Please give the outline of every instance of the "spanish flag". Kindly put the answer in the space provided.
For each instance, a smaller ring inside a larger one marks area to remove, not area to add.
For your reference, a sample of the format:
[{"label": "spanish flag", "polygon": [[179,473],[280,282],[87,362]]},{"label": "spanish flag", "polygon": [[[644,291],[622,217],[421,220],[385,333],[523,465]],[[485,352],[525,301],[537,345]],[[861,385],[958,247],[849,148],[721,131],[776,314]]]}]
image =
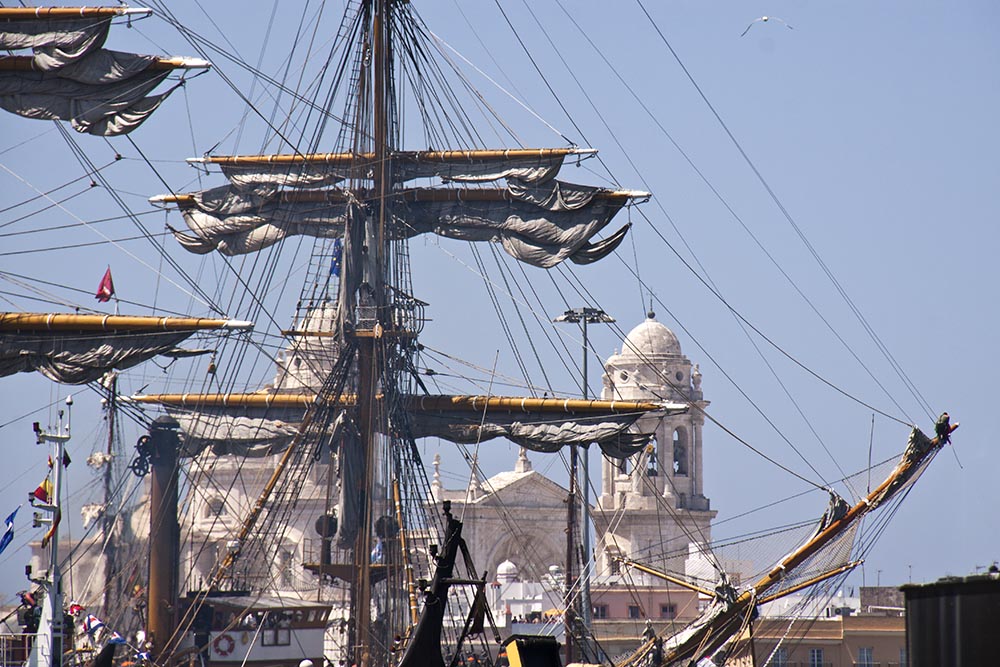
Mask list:
[{"label": "spanish flag", "polygon": [[48,503],[52,493],[52,484],[49,478],[47,476],[43,481],[30,495],[42,503]]}]

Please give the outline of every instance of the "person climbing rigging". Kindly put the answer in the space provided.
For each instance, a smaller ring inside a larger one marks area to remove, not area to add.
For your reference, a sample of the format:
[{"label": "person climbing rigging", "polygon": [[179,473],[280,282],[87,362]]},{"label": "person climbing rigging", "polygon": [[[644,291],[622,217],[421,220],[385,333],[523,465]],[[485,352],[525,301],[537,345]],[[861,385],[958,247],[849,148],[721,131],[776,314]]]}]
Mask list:
[{"label": "person climbing rigging", "polygon": [[940,444],[950,443],[950,433],[954,430],[950,424],[950,417],[948,413],[944,412],[940,416],[935,425],[936,434]]}]

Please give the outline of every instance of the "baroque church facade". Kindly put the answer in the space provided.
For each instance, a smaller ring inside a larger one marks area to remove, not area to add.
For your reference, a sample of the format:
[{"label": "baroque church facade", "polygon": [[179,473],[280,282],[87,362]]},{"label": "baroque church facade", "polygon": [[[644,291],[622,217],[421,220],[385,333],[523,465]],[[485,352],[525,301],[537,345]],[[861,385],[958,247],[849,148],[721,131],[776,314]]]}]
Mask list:
[{"label": "baroque church facade", "polygon": [[[702,432],[704,401],[699,368],[683,355],[677,337],[651,314],[628,334],[621,350],[607,358],[603,378],[603,399],[691,402],[693,408],[682,415],[646,415],[638,424],[640,431],[655,433],[645,451],[623,461],[601,460],[600,493],[591,507],[595,537],[593,578],[598,585],[613,585],[622,577],[621,559],[633,559],[659,569],[682,573],[692,568],[689,556],[698,550],[688,545],[711,541],[710,524],[715,515],[704,492]],[[467,488],[446,489],[441,481],[439,456],[435,458],[430,502],[438,512],[443,500],[451,501],[455,516],[464,516],[464,535],[477,568],[495,579],[500,571],[515,568],[521,581],[550,581],[561,575],[566,553],[566,489],[536,470],[522,448],[513,468],[483,480],[473,480]],[[216,561],[225,555],[226,540],[270,473],[269,457],[238,463],[231,457],[213,457],[204,467],[213,483],[194,495],[181,523],[192,543],[215,543],[215,548],[202,547],[182,554],[184,576],[192,585],[207,579]],[[323,504],[323,472],[317,470],[300,491],[300,516],[310,519],[291,527],[276,559],[275,581],[286,590],[307,590],[315,586],[315,578],[300,565],[318,560],[319,540],[312,525]],[[288,385],[296,374],[277,378],[275,384]],[[630,581],[653,584],[655,580],[639,575]]]},{"label": "baroque church facade", "polygon": [[[702,395],[700,370],[682,352],[676,335],[651,314],[628,334],[621,350],[606,360],[602,398],[606,400],[659,400],[692,404],[688,413],[669,416],[650,414],[637,423],[640,431],[655,434],[645,451],[623,461],[602,460],[600,494],[591,510],[595,531],[594,580],[613,583],[622,572],[620,559],[633,559],[653,567],[676,572],[700,568],[688,560],[697,550],[696,544],[711,542],[711,522],[716,514],[704,492],[703,463],[703,411],[709,404]],[[539,581],[566,562],[566,489],[535,471],[522,448],[514,472],[504,472],[460,490],[444,490],[436,473],[433,487],[436,500],[448,499],[471,520],[466,522],[466,538],[477,566],[495,575],[503,562],[515,566],[522,580]],[[516,525],[510,525],[502,517],[517,517]],[[496,540],[508,531],[513,537]]]}]

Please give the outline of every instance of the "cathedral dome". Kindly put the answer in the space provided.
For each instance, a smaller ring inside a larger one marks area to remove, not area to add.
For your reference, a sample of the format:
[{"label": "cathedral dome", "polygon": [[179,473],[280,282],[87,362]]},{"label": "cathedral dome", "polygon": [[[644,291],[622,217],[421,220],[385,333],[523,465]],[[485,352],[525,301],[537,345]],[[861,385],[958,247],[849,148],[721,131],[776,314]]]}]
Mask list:
[{"label": "cathedral dome", "polygon": [[634,328],[627,336],[622,352],[622,357],[634,357],[645,358],[671,356],[681,356],[681,350],[679,342],[675,334],[667,327],[655,319],[655,313],[650,311],[645,321]]},{"label": "cathedral dome", "polygon": [[518,568],[511,560],[505,560],[498,565],[496,578],[499,583],[509,583],[517,580],[518,574]]}]

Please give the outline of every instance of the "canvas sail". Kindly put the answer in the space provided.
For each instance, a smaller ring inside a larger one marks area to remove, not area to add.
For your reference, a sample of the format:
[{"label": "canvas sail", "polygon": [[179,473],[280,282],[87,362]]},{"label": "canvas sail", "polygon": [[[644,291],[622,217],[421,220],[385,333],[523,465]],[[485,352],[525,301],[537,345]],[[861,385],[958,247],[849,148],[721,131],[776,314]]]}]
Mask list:
[{"label": "canvas sail", "polygon": [[31,49],[33,56],[9,56],[0,58],[0,108],[28,118],[69,121],[76,131],[103,136],[115,136],[129,133],[141,125],[162,103],[177,86],[158,94],[150,93],[176,69],[205,68],[209,64],[203,60],[179,58],[171,60],[103,49],[114,16],[133,12],[124,8],[85,11],[76,16],[42,11],[33,14],[17,8],[0,8],[0,49],[11,51]]},{"label": "canvas sail", "polygon": [[[505,437],[531,450],[552,453],[568,445],[598,444],[607,456],[626,459],[641,450],[653,434],[633,429],[639,418],[647,414],[679,414],[687,411],[687,405],[666,402],[581,400],[577,399],[432,395],[399,397],[404,411],[399,424],[389,425],[390,429],[406,428],[412,438],[434,437],[465,444]],[[162,405],[181,423],[187,456],[194,456],[210,446],[219,454],[264,455],[281,451],[296,433],[308,408],[317,401],[317,395],[308,393],[277,394],[261,392],[252,394],[231,394],[137,395],[129,400],[142,404]],[[357,399],[349,394],[339,398],[340,410],[354,408]],[[232,451],[226,451],[231,443],[239,443]]]},{"label": "canvas sail", "polygon": [[129,316],[11,313],[0,313],[0,377],[22,372],[39,372],[57,382],[69,384],[82,384],[96,380],[110,371],[127,369],[157,355],[178,353],[177,345],[199,331],[216,330],[248,330],[253,323],[228,320]]},{"label": "canvas sail", "polygon": [[[452,151],[394,151],[390,157],[393,179],[398,182],[431,178],[464,183],[488,182],[503,179],[515,179],[524,183],[539,184],[555,178],[567,157],[588,157],[597,152],[590,149],[547,149],[543,148]],[[194,164],[217,165],[236,190],[265,193],[275,187],[302,188],[307,189],[331,186],[349,179],[372,179],[374,154],[296,154],[241,156],[213,156],[189,159]]]},{"label": "canvas sail", "polygon": [[[627,202],[649,195],[627,191],[611,191],[553,181],[537,187],[519,182],[511,182],[506,190],[405,190],[394,197],[400,201],[393,209],[391,233],[394,238],[408,238],[429,233],[465,241],[489,241],[499,243],[508,254],[525,263],[548,269],[567,259],[584,264],[604,258],[619,246],[628,228],[624,227],[603,241],[591,242]],[[323,238],[344,238],[352,196],[347,191],[331,191],[312,196],[279,195],[277,191],[244,193],[228,185],[180,198],[181,211],[190,233],[175,231],[174,236],[186,250],[200,254],[216,251],[228,256],[256,252],[292,236],[302,235]],[[159,202],[179,201],[177,197],[163,196],[153,199]]]}]

